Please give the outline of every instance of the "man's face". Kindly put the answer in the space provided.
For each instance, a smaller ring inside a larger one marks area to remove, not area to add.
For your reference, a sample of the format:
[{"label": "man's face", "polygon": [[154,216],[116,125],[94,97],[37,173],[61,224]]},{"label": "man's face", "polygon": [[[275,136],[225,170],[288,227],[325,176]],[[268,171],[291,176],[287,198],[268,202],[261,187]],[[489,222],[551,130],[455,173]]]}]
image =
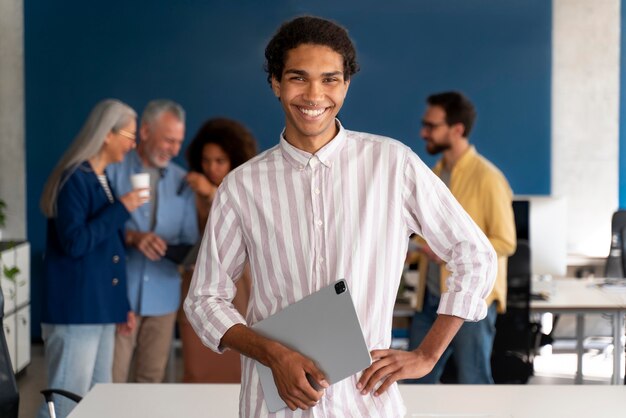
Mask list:
[{"label": "man's face", "polygon": [[312,141],[328,142],[337,134],[335,119],[341,108],[349,87],[349,80],[344,79],[343,56],[326,46],[310,44],[302,44],[287,52],[284,69],[280,81],[272,78],[272,89],[281,102],[286,118],[285,137],[295,145]]},{"label": "man's face", "polygon": [[426,149],[429,154],[434,155],[438,154],[451,148],[452,144],[451,139],[451,128],[446,122],[446,114],[443,108],[439,106],[428,106],[422,119],[420,133],[421,137],[426,141]]},{"label": "man's face", "polygon": [[184,136],[185,128],[183,122],[170,112],[164,112],[151,124],[143,123],[140,132],[143,145],[143,159],[153,167],[160,168],[166,168],[172,158],[176,157],[180,151]]}]

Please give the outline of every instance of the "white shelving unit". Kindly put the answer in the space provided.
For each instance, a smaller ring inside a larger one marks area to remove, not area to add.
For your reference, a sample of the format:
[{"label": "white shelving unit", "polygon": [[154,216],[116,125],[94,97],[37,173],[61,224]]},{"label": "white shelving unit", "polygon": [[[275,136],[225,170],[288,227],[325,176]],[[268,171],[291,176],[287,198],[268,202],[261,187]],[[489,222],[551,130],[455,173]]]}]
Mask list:
[{"label": "white shelving unit", "polygon": [[[31,359],[30,346],[30,248],[29,242],[0,242],[0,284],[4,297],[4,310],[3,327],[12,363],[13,369],[16,374],[21,371],[29,364]],[[17,267],[19,271],[14,280],[7,279],[4,274],[4,267],[8,268]]]}]

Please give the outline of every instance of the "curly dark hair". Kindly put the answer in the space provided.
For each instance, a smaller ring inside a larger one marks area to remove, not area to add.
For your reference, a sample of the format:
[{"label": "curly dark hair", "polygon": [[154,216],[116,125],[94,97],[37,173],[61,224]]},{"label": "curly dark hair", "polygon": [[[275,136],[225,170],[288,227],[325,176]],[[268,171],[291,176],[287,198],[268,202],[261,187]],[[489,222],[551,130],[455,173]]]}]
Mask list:
[{"label": "curly dark hair", "polygon": [[334,22],[314,16],[302,16],[282,24],[265,49],[265,60],[264,69],[268,74],[267,79],[270,84],[273,77],[280,81],[284,67],[287,52],[303,44],[310,44],[327,46],[342,56],[344,61],[344,79],[349,80],[351,76],[359,71],[359,66],[356,59],[356,50],[345,28]]},{"label": "curly dark hair", "polygon": [[206,121],[195,135],[186,151],[186,155],[190,170],[196,172],[203,173],[202,166],[202,153],[205,145],[211,143],[220,146],[228,156],[230,161],[231,170],[242,164],[257,154],[257,146],[255,138],[252,134],[244,125],[237,121],[226,118],[214,118]]}]

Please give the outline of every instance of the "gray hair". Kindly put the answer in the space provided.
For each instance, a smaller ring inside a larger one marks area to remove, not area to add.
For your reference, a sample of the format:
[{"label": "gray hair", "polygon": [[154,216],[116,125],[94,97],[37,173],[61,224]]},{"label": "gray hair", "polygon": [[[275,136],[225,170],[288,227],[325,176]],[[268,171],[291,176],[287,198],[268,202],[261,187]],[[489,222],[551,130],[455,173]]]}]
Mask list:
[{"label": "gray hair", "polygon": [[185,125],[185,112],[181,105],[173,101],[166,99],[157,99],[149,102],[144,109],[141,119],[141,124],[151,125],[159,118],[162,113],[167,112],[171,113],[180,121]]},{"label": "gray hair", "polygon": [[111,132],[117,132],[138,116],[131,107],[116,99],[104,99],[94,107],[80,131],[70,146],[59,161],[50,175],[44,187],[40,200],[40,208],[44,215],[49,218],[55,217],[57,213],[57,199],[59,191],[69,177],[82,163],[98,154],[102,147],[107,136]]}]

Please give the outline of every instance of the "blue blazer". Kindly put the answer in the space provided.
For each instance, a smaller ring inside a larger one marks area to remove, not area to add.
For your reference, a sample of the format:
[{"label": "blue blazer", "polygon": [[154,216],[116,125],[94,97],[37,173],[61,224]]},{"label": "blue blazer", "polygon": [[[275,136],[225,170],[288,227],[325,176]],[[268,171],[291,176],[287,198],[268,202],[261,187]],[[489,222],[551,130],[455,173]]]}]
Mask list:
[{"label": "blue blazer", "polygon": [[130,308],[127,296],[126,269],[123,228],[130,215],[122,203],[116,199],[110,204],[103,188],[88,162],[83,162],[62,184],[57,197],[57,217],[48,219],[46,251],[44,257],[44,298],[42,322],[53,324],[96,324],[125,322]]}]

